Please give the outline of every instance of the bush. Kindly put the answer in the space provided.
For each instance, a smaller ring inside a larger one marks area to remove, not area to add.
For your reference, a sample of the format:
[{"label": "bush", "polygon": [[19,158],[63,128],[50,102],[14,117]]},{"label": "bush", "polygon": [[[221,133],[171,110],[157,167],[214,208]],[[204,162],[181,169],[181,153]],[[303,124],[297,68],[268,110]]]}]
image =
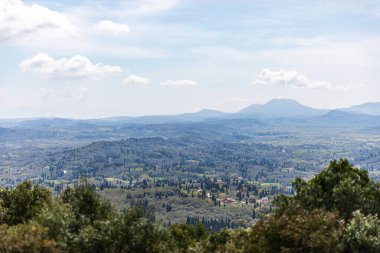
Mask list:
[{"label": "bush", "polygon": [[38,224],[32,223],[26,224],[21,224],[13,226],[9,226],[4,224],[0,226],[0,252],[13,253],[56,253],[61,251],[56,242],[49,238],[47,229]]}]

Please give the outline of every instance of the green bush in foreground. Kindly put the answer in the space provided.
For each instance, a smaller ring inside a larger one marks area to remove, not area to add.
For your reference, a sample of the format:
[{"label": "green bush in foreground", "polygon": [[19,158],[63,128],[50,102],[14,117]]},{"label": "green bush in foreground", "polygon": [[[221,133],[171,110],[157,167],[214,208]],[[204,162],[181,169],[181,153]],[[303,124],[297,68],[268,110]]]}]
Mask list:
[{"label": "green bush in foreground", "polygon": [[26,181],[11,189],[0,189],[0,252],[46,252],[105,252],[110,253],[179,252],[258,252],[262,253],[279,252],[380,252],[380,221],[378,217],[380,210],[380,186],[369,178],[367,172],[353,167],[347,160],[331,161],[329,166],[316,175],[309,182],[298,178],[292,183],[297,193],[293,196],[278,196],[273,213],[265,217],[248,229],[224,230],[213,232],[206,231],[202,225],[175,224],[166,228],[144,217],[142,210],[135,208],[119,212],[109,202],[104,200],[88,184],[82,184],[75,188],[67,188],[60,196],[55,197],[46,189]]}]

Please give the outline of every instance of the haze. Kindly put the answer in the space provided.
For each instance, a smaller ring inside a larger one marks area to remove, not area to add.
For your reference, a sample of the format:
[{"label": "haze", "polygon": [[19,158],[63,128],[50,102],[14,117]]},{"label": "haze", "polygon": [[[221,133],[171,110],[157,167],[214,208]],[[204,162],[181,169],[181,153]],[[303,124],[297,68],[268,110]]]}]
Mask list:
[{"label": "haze", "polygon": [[198,111],[204,108],[215,109],[227,112],[235,112],[251,104],[264,103],[275,98],[285,98],[294,99],[305,105],[317,108],[341,108],[372,101],[379,101],[380,87],[380,2],[375,0],[352,1],[348,0],[288,1],[198,1],[164,0],[95,1],[1,0],[0,8],[0,118],[37,117],[58,117],[91,118],[131,115],[173,114]]}]

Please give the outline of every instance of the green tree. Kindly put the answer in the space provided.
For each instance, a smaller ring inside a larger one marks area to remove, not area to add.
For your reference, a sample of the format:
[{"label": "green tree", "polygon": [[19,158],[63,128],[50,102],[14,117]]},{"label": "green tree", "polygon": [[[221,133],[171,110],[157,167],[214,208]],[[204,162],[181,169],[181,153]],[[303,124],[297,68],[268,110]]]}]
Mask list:
[{"label": "green tree", "polygon": [[126,209],[121,215],[114,227],[117,232],[114,237],[116,244],[116,252],[121,252],[140,253],[169,252],[167,243],[168,241],[168,236],[167,231],[163,228],[143,217],[143,211],[139,208],[132,208],[130,209]]},{"label": "green tree", "polygon": [[67,204],[63,203],[61,199],[56,198],[51,205],[45,208],[35,220],[39,224],[47,228],[49,237],[53,239],[58,243],[60,247],[64,249],[68,249],[74,239],[77,235],[73,230],[76,224],[75,217],[71,206]]},{"label": "green tree", "polygon": [[379,206],[377,200],[380,200],[380,195],[379,186],[372,181],[369,177],[367,171],[353,167],[346,159],[332,161],[329,166],[317,174],[308,182],[300,178],[296,178],[293,182],[293,186],[296,191],[295,196],[291,197],[280,196],[275,203],[278,207],[277,212],[280,213],[291,205],[297,204],[308,210],[318,209],[318,208],[333,212],[337,211],[341,217],[348,221],[354,211],[359,210],[367,214],[377,212]]},{"label": "green tree", "polygon": [[73,188],[67,188],[57,200],[38,217],[37,221],[48,228],[48,233],[52,239],[56,240],[59,246],[66,252],[97,253],[142,252],[168,252],[167,247],[168,236],[165,230],[144,217],[141,208],[133,208],[120,212],[113,208],[109,202],[102,199],[94,190],[91,186],[86,184]]},{"label": "green tree", "polygon": [[340,252],[340,245],[339,240],[343,230],[342,222],[339,222],[339,218],[336,214],[318,209],[308,211],[299,206],[294,206],[287,209],[280,215],[272,216],[265,220],[261,220],[252,227],[244,247],[244,252],[262,253],[293,252],[307,252],[311,253],[334,252]]},{"label": "green tree", "polygon": [[195,225],[197,226],[186,224],[175,224],[169,227],[169,232],[173,246],[181,252],[188,252],[189,248],[195,245],[196,242],[207,239],[207,234],[205,229],[203,225],[201,224]]},{"label": "green tree", "polygon": [[17,185],[15,189],[0,189],[0,223],[4,223],[9,225],[13,225],[21,223],[26,222],[38,216],[45,207],[50,205],[52,201],[52,197],[51,193],[48,189],[41,187],[37,185],[33,185],[30,181],[26,181],[22,183]]},{"label": "green tree", "polygon": [[344,232],[343,239],[343,243],[345,247],[346,251],[356,253],[362,252],[373,253],[380,252],[380,221],[376,215],[368,215],[366,216],[359,211],[354,212],[352,219],[349,222]]},{"label": "green tree", "polygon": [[63,203],[70,205],[77,220],[86,220],[91,223],[96,220],[103,220],[108,218],[113,215],[115,211],[111,204],[107,201],[101,198],[94,190],[89,184],[85,183],[86,184],[82,184],[75,188],[66,188],[61,197]]}]

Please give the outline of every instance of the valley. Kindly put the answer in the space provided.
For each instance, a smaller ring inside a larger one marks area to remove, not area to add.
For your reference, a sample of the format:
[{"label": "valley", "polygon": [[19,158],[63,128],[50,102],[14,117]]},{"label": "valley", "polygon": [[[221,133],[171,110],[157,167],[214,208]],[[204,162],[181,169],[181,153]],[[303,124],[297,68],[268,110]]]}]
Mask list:
[{"label": "valley", "polygon": [[[48,187],[54,192],[59,193],[69,186],[73,186],[82,180],[87,180],[104,197],[121,209],[130,206],[143,206],[146,211],[154,211],[155,219],[166,225],[174,223],[193,223],[202,222],[208,229],[219,229],[223,227],[246,227],[271,210],[274,197],[279,194],[292,195],[291,181],[296,177],[310,178],[332,159],[346,158],[360,167],[369,171],[371,177],[377,181],[380,177],[380,121],[378,116],[340,111],[323,112],[304,108],[297,110],[297,104],[284,100],[270,104],[271,114],[262,113],[267,109],[254,106],[255,114],[246,113],[232,115],[204,111],[197,115],[150,117],[131,119],[122,118],[97,120],[39,119],[16,122],[2,121],[0,135],[0,185],[12,187],[24,180],[30,180]],[[301,115],[296,112],[309,112],[313,115]],[[274,115],[283,113],[283,118]],[[290,108],[286,113],[283,108]]]}]

